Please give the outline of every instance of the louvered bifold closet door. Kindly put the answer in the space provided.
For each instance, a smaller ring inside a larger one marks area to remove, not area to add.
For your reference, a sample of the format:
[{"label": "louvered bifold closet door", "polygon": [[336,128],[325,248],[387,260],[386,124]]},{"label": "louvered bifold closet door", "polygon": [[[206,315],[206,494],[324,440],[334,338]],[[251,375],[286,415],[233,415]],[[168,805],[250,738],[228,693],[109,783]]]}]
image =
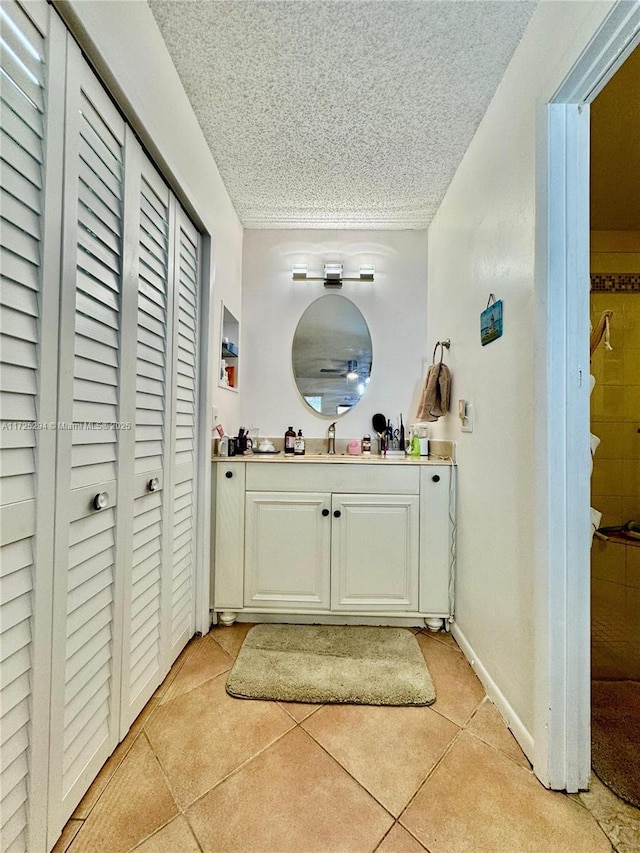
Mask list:
[{"label": "louvered bifold closet door", "polygon": [[62,123],[50,119],[63,113],[64,33],[45,3],[29,3],[25,9],[10,0],[0,6],[0,104],[1,128],[0,151],[1,188],[0,209],[0,362],[0,645],[1,667],[0,692],[0,851],[21,853],[44,849],[48,737],[53,519],[52,512],[55,449],[58,274],[62,135]]},{"label": "louvered bifold closet door", "polygon": [[124,735],[166,674],[169,641],[168,614],[171,586],[171,554],[170,525],[164,523],[171,513],[170,467],[168,463],[171,383],[170,368],[171,325],[174,317],[171,304],[174,258],[169,236],[173,209],[168,188],[136,142],[127,147],[128,162],[136,164],[127,170],[128,195],[135,207],[135,250],[137,274],[134,280],[136,324],[135,337],[135,405],[132,558],[125,570],[122,707],[120,734]]},{"label": "louvered bifold closet door", "polygon": [[195,620],[195,592],[196,480],[199,362],[200,241],[199,234],[182,209],[177,208],[174,306],[175,310],[174,331],[173,377],[174,383],[173,448],[174,470],[173,499],[173,569],[171,599],[171,656],[173,660],[194,632]]},{"label": "louvered bifold closet door", "polygon": [[60,348],[54,598],[50,790],[50,843],[54,840],[87,787],[118,742],[122,625],[122,576],[117,567],[127,528],[123,518],[131,509],[123,505],[119,477],[128,460],[123,449],[132,442],[132,413],[122,404],[122,375],[128,366],[121,350],[123,334],[123,232],[125,123],[72,42],[68,46]]}]

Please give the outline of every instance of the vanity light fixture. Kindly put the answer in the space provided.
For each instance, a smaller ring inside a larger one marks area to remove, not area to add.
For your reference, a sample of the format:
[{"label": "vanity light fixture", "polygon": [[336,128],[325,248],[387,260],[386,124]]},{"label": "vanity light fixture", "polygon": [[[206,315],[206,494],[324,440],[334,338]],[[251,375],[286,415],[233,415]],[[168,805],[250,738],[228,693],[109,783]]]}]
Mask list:
[{"label": "vanity light fixture", "polygon": [[294,264],[292,267],[292,279],[295,281],[303,281],[307,280],[308,270],[308,266],[305,264]]},{"label": "vanity light fixture", "polygon": [[372,265],[360,265],[358,276],[343,276],[343,264],[336,262],[325,262],[323,270],[324,274],[321,276],[308,275],[308,266],[305,264],[294,264],[292,267],[292,281],[323,281],[326,288],[340,288],[344,281],[374,282],[375,267]]}]

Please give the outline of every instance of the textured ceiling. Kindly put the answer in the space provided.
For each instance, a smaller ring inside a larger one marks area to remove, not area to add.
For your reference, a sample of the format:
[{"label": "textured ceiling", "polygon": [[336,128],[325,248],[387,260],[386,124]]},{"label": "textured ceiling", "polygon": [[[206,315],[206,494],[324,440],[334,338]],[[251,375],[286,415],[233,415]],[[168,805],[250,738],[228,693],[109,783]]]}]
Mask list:
[{"label": "textured ceiling", "polygon": [[486,109],[537,3],[526,0],[328,0],[149,0],[151,8],[239,216],[245,227],[419,228],[428,226]]}]

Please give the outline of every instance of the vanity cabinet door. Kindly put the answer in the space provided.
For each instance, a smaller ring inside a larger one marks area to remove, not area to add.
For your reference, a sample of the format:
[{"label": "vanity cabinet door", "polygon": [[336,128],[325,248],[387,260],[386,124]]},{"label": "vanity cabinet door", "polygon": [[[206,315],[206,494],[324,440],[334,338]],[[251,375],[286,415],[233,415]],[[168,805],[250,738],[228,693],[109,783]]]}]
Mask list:
[{"label": "vanity cabinet door", "polygon": [[216,610],[226,610],[235,611],[243,607],[244,526],[245,522],[245,480],[246,466],[244,462],[234,460],[225,464],[221,462],[214,463],[212,480],[215,484],[213,495],[212,529],[214,533],[212,559],[211,587],[213,591],[212,607]]},{"label": "vanity cabinet door", "polygon": [[331,495],[324,493],[247,492],[245,512],[245,607],[302,610],[328,610],[330,606],[330,579]]},{"label": "vanity cabinet door", "polygon": [[452,526],[455,515],[455,507],[453,497],[452,479],[455,475],[455,469],[448,465],[424,467],[421,471],[421,483],[420,487],[421,501],[420,598],[420,613],[448,616],[451,612],[449,584],[452,560]]},{"label": "vanity cabinet door", "polygon": [[333,494],[332,514],[332,611],[418,611],[419,538],[419,497],[415,495]]}]

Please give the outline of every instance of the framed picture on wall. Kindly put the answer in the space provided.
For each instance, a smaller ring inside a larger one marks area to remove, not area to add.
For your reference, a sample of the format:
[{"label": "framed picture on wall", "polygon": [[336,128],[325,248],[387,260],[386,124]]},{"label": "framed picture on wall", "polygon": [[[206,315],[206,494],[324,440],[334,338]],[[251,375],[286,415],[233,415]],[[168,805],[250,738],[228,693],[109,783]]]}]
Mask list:
[{"label": "framed picture on wall", "polygon": [[481,312],[480,319],[481,345],[484,346],[500,337],[503,333],[503,305],[502,300],[495,301],[492,293],[486,309]]}]

